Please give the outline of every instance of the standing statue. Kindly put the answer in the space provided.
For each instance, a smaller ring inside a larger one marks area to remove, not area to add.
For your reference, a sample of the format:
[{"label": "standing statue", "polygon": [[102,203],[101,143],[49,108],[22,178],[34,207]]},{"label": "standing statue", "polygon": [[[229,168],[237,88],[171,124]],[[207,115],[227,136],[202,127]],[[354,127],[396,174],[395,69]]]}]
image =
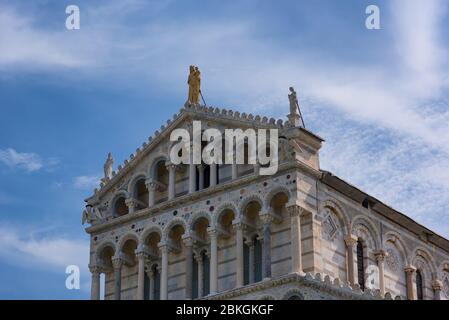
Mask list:
[{"label": "standing statue", "polygon": [[189,87],[188,96],[188,103],[193,104],[199,104],[200,94],[201,72],[200,74],[199,68],[192,65],[190,67],[190,71],[187,83],[188,83]]},{"label": "standing statue", "polygon": [[294,115],[297,114],[298,114],[298,106],[299,104],[296,92],[293,87],[290,87],[289,89],[291,93],[288,95],[290,104],[290,114]]},{"label": "standing statue", "polygon": [[112,155],[109,151],[108,156],[104,165],[104,175],[103,182],[112,178],[113,165],[114,161],[112,157]]},{"label": "standing statue", "polygon": [[305,128],[304,120],[302,116],[297,96],[297,94],[293,87],[290,87],[289,90],[291,93],[288,95],[290,107],[290,112],[288,116],[287,116],[289,120],[290,125],[296,127],[301,126]]},{"label": "standing statue", "polygon": [[101,212],[100,208],[96,208],[89,205],[83,210],[82,215],[82,225],[84,225],[87,221],[87,223],[92,224],[98,221],[103,221],[105,218],[104,214]]}]

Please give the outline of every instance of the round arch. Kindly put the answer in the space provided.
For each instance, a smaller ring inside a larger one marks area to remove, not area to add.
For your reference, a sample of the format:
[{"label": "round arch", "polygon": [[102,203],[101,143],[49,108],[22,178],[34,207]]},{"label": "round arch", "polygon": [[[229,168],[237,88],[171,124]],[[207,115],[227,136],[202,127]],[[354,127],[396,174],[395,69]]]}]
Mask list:
[{"label": "round arch", "polygon": [[299,289],[291,289],[287,291],[282,298],[282,300],[294,300],[291,298],[295,297],[298,297],[298,299],[293,299],[296,300],[304,300],[304,296]]},{"label": "round arch", "polygon": [[162,235],[163,233],[161,228],[157,225],[152,224],[144,228],[144,229],[139,239],[139,244],[144,244],[147,239],[147,237],[153,233],[157,233],[159,235],[160,239],[162,239]]},{"label": "round arch", "polygon": [[143,179],[147,179],[147,176],[145,172],[141,171],[133,175],[128,184],[128,188],[127,191],[129,195],[133,197],[134,195],[135,187],[138,180]]},{"label": "round arch", "polygon": [[160,161],[168,161],[168,159],[167,155],[163,154],[158,154],[150,164],[148,167],[146,176],[150,178],[150,179],[154,179],[157,165]]},{"label": "round arch", "polygon": [[281,193],[287,194],[286,195],[288,199],[287,204],[292,198],[291,193],[289,189],[287,187],[281,186],[277,186],[271,190],[270,191],[265,197],[265,206],[266,208],[270,208],[272,199],[277,195]]},{"label": "round arch", "polygon": [[435,262],[431,255],[425,248],[421,247],[416,247],[413,251],[411,264],[416,267],[420,266],[419,265],[419,259],[423,259],[422,260],[427,266],[429,274],[432,278],[432,276],[437,274],[437,270],[438,270]]},{"label": "round arch", "polygon": [[172,228],[176,226],[181,225],[184,229],[184,233],[185,235],[189,235],[189,230],[187,224],[184,219],[177,217],[170,221],[164,228],[162,234],[162,242],[166,242],[168,239],[169,233]]},{"label": "round arch", "polygon": [[105,240],[98,245],[96,249],[96,258],[100,258],[99,256],[103,251],[104,249],[108,247],[112,248],[112,249],[115,255],[116,251],[116,246],[113,241],[109,240]]},{"label": "round arch", "polygon": [[138,235],[134,232],[128,232],[120,238],[118,243],[117,246],[118,250],[121,252],[125,243],[129,240],[134,240],[137,244],[138,246],[139,242],[139,238]]},{"label": "round arch", "polygon": [[213,216],[212,227],[216,227],[218,224],[223,213],[227,210],[229,210],[233,212],[234,214],[234,218],[235,220],[238,216],[238,211],[236,207],[233,203],[230,202],[226,203],[225,203],[219,206],[215,212],[217,213]]},{"label": "round arch", "polygon": [[117,190],[113,195],[109,204],[109,210],[111,214],[111,216],[116,217],[117,217],[116,211],[115,209],[116,203],[119,199],[123,197],[125,200],[128,199],[129,195],[127,191],[122,189],[123,190]]},{"label": "round arch", "polygon": [[238,216],[240,220],[243,218],[243,215],[246,208],[249,203],[253,202],[257,202],[260,206],[262,211],[265,209],[263,201],[261,197],[257,195],[251,195],[245,198],[244,198],[238,208]]},{"label": "round arch", "polygon": [[192,214],[187,223],[189,232],[193,229],[196,221],[201,218],[204,218],[208,220],[209,226],[212,226],[212,218],[210,214],[204,211],[199,211],[201,212],[196,212],[193,214]]},{"label": "round arch", "polygon": [[410,263],[408,251],[400,235],[395,232],[391,231],[390,231],[385,234],[384,239],[382,246],[383,247],[385,247],[387,243],[388,242],[392,243],[398,250],[402,256],[405,265],[409,265]]},{"label": "round arch", "polygon": [[352,220],[351,225],[351,233],[357,236],[362,238],[363,240],[368,241],[368,239],[363,239],[364,237],[362,236],[363,230],[367,232],[371,238],[372,243],[373,241],[374,247],[371,249],[378,250],[380,249],[380,234],[377,229],[375,225],[369,218],[362,215],[358,215]]},{"label": "round arch", "polygon": [[320,212],[325,209],[328,208],[332,210],[337,216],[341,221],[343,224],[343,229],[346,235],[347,234],[349,233],[350,224],[350,220],[347,214],[343,208],[335,201],[332,199],[328,199],[323,202],[320,209]]}]

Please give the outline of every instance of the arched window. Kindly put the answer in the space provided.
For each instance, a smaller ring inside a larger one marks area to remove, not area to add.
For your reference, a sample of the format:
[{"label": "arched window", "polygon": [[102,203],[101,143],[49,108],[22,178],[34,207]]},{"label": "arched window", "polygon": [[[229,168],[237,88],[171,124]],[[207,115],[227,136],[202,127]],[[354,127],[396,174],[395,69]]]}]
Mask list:
[{"label": "arched window", "polygon": [[150,300],[150,278],[147,273],[148,272],[145,272],[144,277],[144,300]]},{"label": "arched window", "polygon": [[249,278],[250,265],[249,264],[249,258],[250,250],[248,245],[245,241],[243,246],[244,260],[244,285],[248,285],[250,283]]},{"label": "arched window", "polygon": [[206,251],[203,251],[202,254],[203,279],[202,284],[203,282],[203,288],[202,293],[203,291],[203,296],[207,296],[210,292],[210,261],[208,256],[206,253]]},{"label": "arched window", "polygon": [[253,241],[254,241],[254,282],[257,282],[262,281],[262,245],[261,240],[256,237],[255,237]]},{"label": "arched window", "polygon": [[125,200],[126,200],[124,196],[121,196],[115,201],[114,206],[114,216],[117,217],[119,217],[128,214],[128,207],[125,202]]},{"label": "arched window", "polygon": [[423,279],[421,271],[418,269],[416,272],[416,285],[417,299],[419,300],[423,300]]},{"label": "arched window", "polygon": [[192,261],[193,266],[192,267],[192,299],[195,299],[199,297],[198,286],[198,263],[197,258],[194,254]]},{"label": "arched window", "polygon": [[364,250],[362,241],[359,239],[357,242],[357,265],[358,279],[358,283],[360,286],[361,290],[365,290],[365,277],[364,258]]},{"label": "arched window", "polygon": [[154,265],[153,268],[153,282],[154,280],[152,296],[154,300],[160,300],[160,280],[161,280],[159,271],[157,265]]},{"label": "arched window", "polygon": [[300,296],[295,294],[295,295],[290,296],[288,299],[289,300],[304,300],[302,296],[301,298]]}]

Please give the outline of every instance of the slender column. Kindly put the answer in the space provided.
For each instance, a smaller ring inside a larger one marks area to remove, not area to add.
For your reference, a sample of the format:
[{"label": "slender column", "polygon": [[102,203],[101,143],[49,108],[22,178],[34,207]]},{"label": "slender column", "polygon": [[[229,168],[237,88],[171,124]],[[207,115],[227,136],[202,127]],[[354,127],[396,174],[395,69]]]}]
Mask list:
[{"label": "slender column", "polygon": [[145,181],[148,192],[148,206],[151,207],[154,205],[155,201],[155,192],[157,187],[157,183],[156,183],[150,179],[148,179]]},{"label": "slender column", "polygon": [[145,272],[145,262],[146,256],[147,256],[145,252],[141,250],[137,251],[136,254],[138,261],[138,273],[137,294],[137,300],[144,300],[144,292]]},{"label": "slender column", "polygon": [[243,235],[244,225],[241,223],[235,223],[234,226],[236,233],[236,287],[240,287],[244,285],[244,242]]},{"label": "slender column", "polygon": [[236,157],[234,153],[234,155],[233,162],[231,166],[232,172],[232,180],[239,178],[238,177],[238,169],[236,161]]},{"label": "slender column", "polygon": [[213,294],[217,292],[218,288],[218,258],[217,237],[218,235],[216,230],[212,229],[211,228],[208,232],[210,239],[211,243],[210,244],[211,248],[210,253],[211,251],[210,268],[210,294]]},{"label": "slender column", "polygon": [[196,165],[192,163],[189,166],[189,192],[190,194],[195,192],[196,180]]},{"label": "slender column", "polygon": [[199,254],[196,260],[197,260],[198,266],[198,297],[202,297],[204,294],[203,290],[204,286],[204,280],[203,282],[204,277],[203,262],[203,256],[200,254]]},{"label": "slender column", "polygon": [[406,277],[407,295],[407,299],[410,300],[415,300],[414,288],[413,283],[413,279],[416,268],[412,267],[413,266],[409,266],[404,269],[406,273]]},{"label": "slender column", "polygon": [[123,260],[119,257],[113,257],[112,261],[114,272],[114,300],[120,300],[121,296],[121,273],[123,262]]},{"label": "slender column", "polygon": [[166,166],[169,172],[169,177],[168,196],[168,200],[170,200],[174,198],[175,197],[175,193],[176,175],[175,176],[176,170],[176,165],[169,163]]},{"label": "slender column", "polygon": [[155,282],[154,275],[154,271],[151,269],[150,268],[147,272],[147,273],[149,280],[149,300],[154,300],[154,286]]},{"label": "slender column", "polygon": [[344,240],[347,248],[347,255],[348,275],[348,280],[351,285],[355,285],[355,268],[354,263],[355,265],[354,256],[354,247],[357,242],[357,237],[351,234],[346,236]]},{"label": "slender column", "polygon": [[96,266],[89,266],[90,271],[92,275],[91,292],[91,300],[100,300],[100,277],[101,271],[100,267]]},{"label": "slender column", "polygon": [[443,285],[441,281],[439,280],[434,280],[432,283],[432,287],[434,291],[434,300],[441,300],[441,292]]},{"label": "slender column", "polygon": [[302,245],[301,230],[300,217],[303,210],[298,206],[292,206],[287,208],[290,215],[291,233],[291,246],[292,268],[292,273],[300,273],[303,271],[302,266]]},{"label": "slender column", "polygon": [[254,269],[255,265],[255,261],[254,242],[251,240],[246,241],[246,243],[249,248],[249,272],[249,282],[250,284],[255,282],[255,271]]},{"label": "slender column", "polygon": [[255,175],[259,175],[260,169],[260,164],[258,163],[257,162],[254,166],[254,173]]},{"label": "slender column", "polygon": [[167,300],[168,294],[168,245],[164,244],[159,245],[159,246],[161,254],[161,262],[162,266],[161,275],[160,296],[161,301],[162,300]]},{"label": "slender column", "polygon": [[197,165],[198,170],[199,174],[199,190],[205,189],[204,188],[204,169],[203,165]]},{"label": "slender column", "polygon": [[193,241],[191,237],[188,237],[184,239],[184,244],[186,248],[185,273],[186,271],[185,282],[186,280],[185,287],[185,299],[192,299],[192,289],[193,267]]},{"label": "slender column", "polygon": [[125,204],[127,205],[129,212],[130,213],[134,213],[135,211],[135,207],[136,209],[137,204],[135,200],[131,198],[125,200]]},{"label": "slender column", "polygon": [[381,250],[374,254],[377,261],[379,274],[379,287],[380,293],[383,297],[385,295],[384,270],[384,262],[386,254],[386,252],[382,250]]},{"label": "slender column", "polygon": [[261,216],[263,223],[263,272],[264,270],[263,279],[267,279],[271,278],[271,228],[271,223],[273,219],[271,215],[269,214],[265,214]]},{"label": "slender column", "polygon": [[213,186],[217,185],[217,172],[218,168],[217,164],[214,163],[210,165],[210,185]]}]

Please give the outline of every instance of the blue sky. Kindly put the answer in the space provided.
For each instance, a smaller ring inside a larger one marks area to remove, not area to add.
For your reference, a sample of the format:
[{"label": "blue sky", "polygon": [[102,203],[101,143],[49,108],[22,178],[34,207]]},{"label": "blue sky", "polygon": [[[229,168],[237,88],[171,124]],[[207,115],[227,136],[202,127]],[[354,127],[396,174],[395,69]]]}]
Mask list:
[{"label": "blue sky", "polygon": [[[102,172],[102,166],[108,151],[112,152],[118,166],[181,107],[186,99],[188,65],[197,64],[202,71],[203,90],[207,104],[277,117],[284,117],[288,111],[288,87],[292,85],[298,90],[307,127],[327,139],[321,153],[321,166],[354,184],[440,234],[449,237],[449,68],[447,55],[449,34],[448,2],[443,0],[339,1],[144,1],[138,0],[80,1],[0,1],[0,298],[63,299],[88,298],[90,276],[87,269],[88,239],[80,222],[84,199],[91,193]],[[71,263],[81,267],[81,290],[65,290],[65,267]],[[65,27],[65,6],[77,4],[81,12],[81,30],[68,31]],[[379,5],[382,30],[367,30],[365,8],[370,4]]]}]

